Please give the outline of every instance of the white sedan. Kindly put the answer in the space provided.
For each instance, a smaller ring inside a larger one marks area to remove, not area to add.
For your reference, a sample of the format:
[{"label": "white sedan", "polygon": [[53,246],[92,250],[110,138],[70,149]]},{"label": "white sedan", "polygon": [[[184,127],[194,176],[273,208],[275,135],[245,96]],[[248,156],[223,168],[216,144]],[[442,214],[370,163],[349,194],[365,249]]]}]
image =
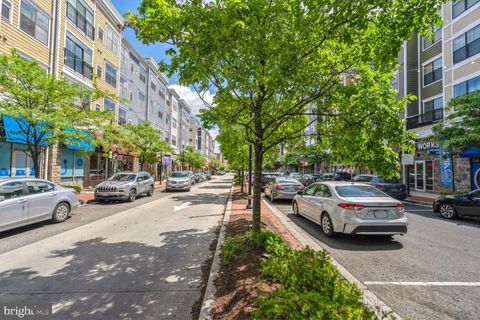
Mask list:
[{"label": "white sedan", "polygon": [[292,204],[295,215],[300,215],[320,225],[324,235],[331,237],[337,233],[356,234],[393,235],[403,234],[407,232],[408,221],[405,215],[405,207],[403,203],[389,196],[378,189],[368,184],[348,182],[322,182],[310,185],[303,192],[299,192],[295,197]]}]

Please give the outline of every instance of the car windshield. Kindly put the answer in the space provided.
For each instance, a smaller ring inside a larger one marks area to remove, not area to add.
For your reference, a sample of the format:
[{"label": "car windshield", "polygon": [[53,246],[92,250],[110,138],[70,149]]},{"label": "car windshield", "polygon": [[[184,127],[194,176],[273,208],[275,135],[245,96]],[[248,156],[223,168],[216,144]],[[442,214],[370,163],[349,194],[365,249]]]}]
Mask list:
[{"label": "car windshield", "polygon": [[116,174],[109,179],[111,181],[135,181],[136,178],[136,174]]},{"label": "car windshield", "polygon": [[188,172],[173,172],[171,175],[171,177],[178,178],[188,177]]},{"label": "car windshield", "polygon": [[387,195],[376,188],[371,186],[351,185],[347,185],[349,186],[336,186],[335,188],[338,194],[342,197],[362,197],[360,198],[367,197],[386,197]]}]

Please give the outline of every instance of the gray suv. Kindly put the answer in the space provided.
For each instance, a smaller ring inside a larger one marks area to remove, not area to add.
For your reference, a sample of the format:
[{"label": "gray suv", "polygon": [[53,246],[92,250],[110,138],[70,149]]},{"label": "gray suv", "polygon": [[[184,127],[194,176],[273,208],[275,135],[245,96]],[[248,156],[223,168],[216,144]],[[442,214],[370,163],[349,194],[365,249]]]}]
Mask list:
[{"label": "gray suv", "polygon": [[137,173],[127,172],[117,173],[107,180],[99,184],[95,188],[95,201],[112,200],[126,200],[133,203],[139,194],[140,195],[145,194],[149,196],[153,196],[154,190],[154,180],[148,172],[141,172]]},{"label": "gray suv", "polygon": [[195,182],[195,179],[194,174],[190,171],[176,171],[171,174],[167,181],[166,188],[167,193],[171,190],[185,190],[190,191],[193,184],[194,186]]}]

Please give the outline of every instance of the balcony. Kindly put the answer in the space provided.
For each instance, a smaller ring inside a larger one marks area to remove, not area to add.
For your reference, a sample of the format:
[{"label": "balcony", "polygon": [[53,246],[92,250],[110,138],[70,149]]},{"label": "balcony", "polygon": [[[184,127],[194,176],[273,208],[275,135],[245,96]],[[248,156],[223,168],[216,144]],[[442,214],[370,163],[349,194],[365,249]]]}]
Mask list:
[{"label": "balcony", "polygon": [[91,39],[94,40],[95,30],[93,25],[89,22],[87,21],[86,17],[79,12],[73,5],[68,2],[67,3],[67,17],[81,30]]},{"label": "balcony", "polygon": [[439,108],[441,109],[437,109],[430,111],[428,111],[422,114],[416,116],[410,117],[406,119],[406,126],[407,130],[421,127],[433,124],[443,119],[443,108]]},{"label": "balcony", "polygon": [[77,56],[72,52],[65,48],[64,53],[64,63],[71,68],[82,75],[90,80],[92,80],[93,70],[92,66]]}]

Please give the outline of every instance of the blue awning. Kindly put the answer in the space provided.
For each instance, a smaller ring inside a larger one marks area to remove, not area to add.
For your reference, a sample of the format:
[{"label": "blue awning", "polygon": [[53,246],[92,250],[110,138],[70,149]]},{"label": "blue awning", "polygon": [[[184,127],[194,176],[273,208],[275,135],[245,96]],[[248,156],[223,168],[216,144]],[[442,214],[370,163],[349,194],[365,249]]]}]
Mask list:
[{"label": "blue awning", "polygon": [[[26,120],[22,119],[17,119],[4,115],[3,116],[3,123],[5,131],[5,141],[15,143],[23,144],[27,144],[27,138],[25,133],[31,126]],[[93,138],[89,139],[89,141],[80,141],[77,143],[65,146],[69,149],[74,150],[81,150],[92,151],[96,148],[93,144]],[[40,144],[42,146],[49,146],[45,140],[52,133],[46,132]],[[42,125],[37,123],[36,128],[37,134],[40,134],[42,131]],[[74,129],[67,129],[68,131],[73,132]]]},{"label": "blue awning", "polygon": [[475,158],[479,157],[480,159],[480,148],[470,147],[465,149],[458,155],[463,158]]}]

